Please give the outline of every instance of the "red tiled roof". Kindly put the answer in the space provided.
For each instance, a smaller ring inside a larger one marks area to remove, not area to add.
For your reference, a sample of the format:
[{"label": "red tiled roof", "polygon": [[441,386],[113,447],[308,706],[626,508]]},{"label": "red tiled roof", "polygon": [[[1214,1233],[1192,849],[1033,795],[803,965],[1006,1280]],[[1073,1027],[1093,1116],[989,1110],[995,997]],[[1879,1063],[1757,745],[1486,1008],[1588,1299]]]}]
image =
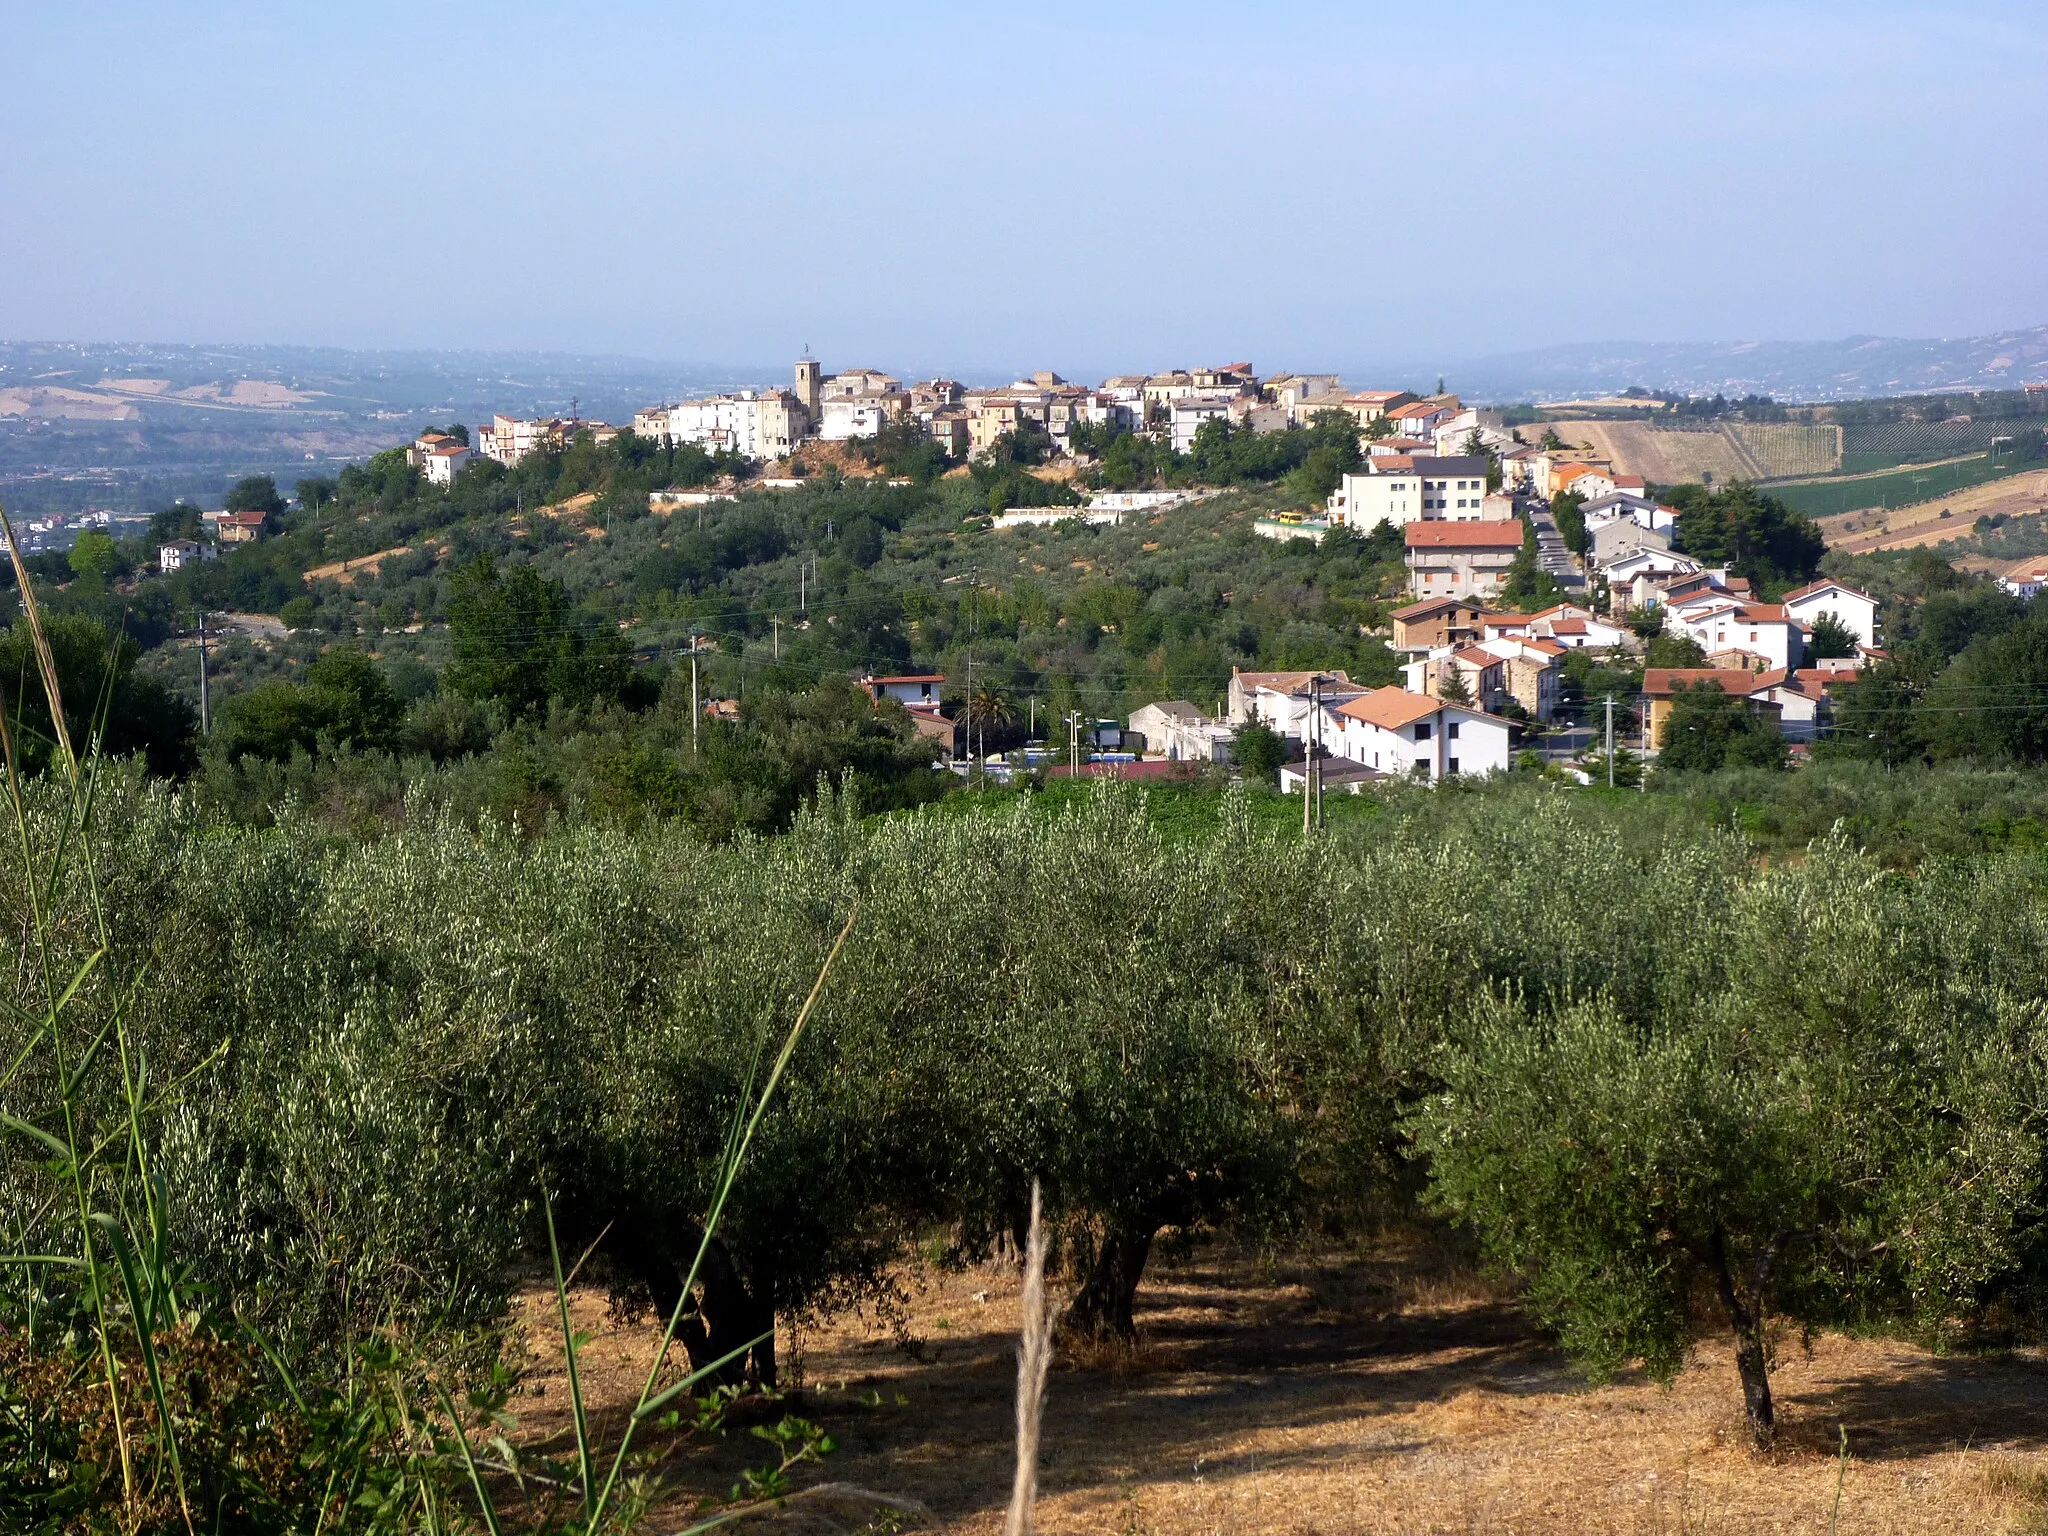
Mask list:
[{"label": "red tiled roof", "polygon": [[872,677],[866,680],[873,684],[943,683],[946,679],[944,674],[919,674]]},{"label": "red tiled roof", "polygon": [[1446,548],[1497,549],[1519,549],[1524,542],[1523,527],[1518,519],[1503,521],[1417,521],[1405,525],[1405,542],[1409,549]]},{"label": "red tiled roof", "polygon": [[1411,693],[1398,687],[1383,687],[1361,695],[1337,707],[1335,713],[1385,729],[1396,730],[1428,717],[1444,707],[1444,701],[1424,694]]},{"label": "red tiled roof", "polygon": [[1423,600],[1392,611],[1390,618],[1405,621],[1447,608],[1475,607],[1482,623],[1490,623],[1498,616],[1486,613],[1483,609],[1479,609],[1468,599],[1443,597]]}]

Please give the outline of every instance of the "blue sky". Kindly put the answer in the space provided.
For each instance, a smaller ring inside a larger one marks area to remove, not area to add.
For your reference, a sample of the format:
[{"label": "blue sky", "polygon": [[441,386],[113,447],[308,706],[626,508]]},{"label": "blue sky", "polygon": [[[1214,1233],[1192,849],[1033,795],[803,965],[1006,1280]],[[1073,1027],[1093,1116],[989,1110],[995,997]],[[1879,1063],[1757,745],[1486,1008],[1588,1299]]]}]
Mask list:
[{"label": "blue sky", "polygon": [[807,343],[827,362],[968,373],[1038,365],[1074,374],[1247,358],[1262,367],[1366,369],[1570,341],[1955,335],[2048,322],[2048,5],[1711,4],[959,6],[417,5],[10,4],[0,5],[0,334],[16,338],[560,349],[687,361],[778,364]]}]

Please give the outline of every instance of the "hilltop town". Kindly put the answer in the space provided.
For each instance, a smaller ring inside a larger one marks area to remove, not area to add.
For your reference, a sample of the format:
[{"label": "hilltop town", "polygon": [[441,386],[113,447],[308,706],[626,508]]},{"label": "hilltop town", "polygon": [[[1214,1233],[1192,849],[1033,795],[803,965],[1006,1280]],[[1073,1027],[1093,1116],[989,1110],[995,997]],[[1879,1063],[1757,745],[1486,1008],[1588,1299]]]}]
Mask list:
[{"label": "hilltop town", "polygon": [[[1007,777],[1019,766],[1138,777],[1233,761],[1239,731],[1260,724],[1280,738],[1282,789],[1360,788],[1373,780],[1503,772],[1530,751],[1583,778],[1628,748],[1655,757],[1663,747],[1674,697],[1708,687],[1738,702],[1751,725],[1803,753],[1828,728],[1832,690],[1880,657],[1876,598],[1840,581],[1813,581],[1766,601],[1742,574],[1673,547],[1681,513],[1598,450],[1509,426],[1505,411],[1465,406],[1456,394],[1343,389],[1335,374],[1257,375],[1248,363],[1072,383],[1047,370],[993,389],[938,378],[909,384],[874,368],[830,373],[804,358],[789,388],[744,390],[639,409],[627,428],[571,419],[494,416],[475,436],[423,433],[408,454],[426,481],[446,487],[478,456],[508,467],[585,435],[602,446],[626,430],[644,442],[697,448],[728,470],[713,489],[653,491],[669,507],[733,499],[741,488],[796,489],[814,464],[843,463],[832,451],[893,437],[930,443],[949,463],[983,460],[1020,440],[1035,440],[1045,462],[1100,476],[1100,447],[1118,435],[1151,438],[1176,455],[1199,457],[1233,438],[1338,424],[1357,437],[1357,452],[1320,505],[1256,516],[1252,531],[1271,540],[1398,537],[1411,602],[1390,612],[1389,647],[1400,656],[1400,684],[1364,687],[1342,671],[1234,672],[1225,711],[1210,715],[1185,698],[1154,700],[1117,721],[1077,715],[1060,723],[1070,740],[980,763],[967,710],[941,672],[863,675],[871,695],[903,703],[923,733],[945,743],[956,768]],[[1639,666],[1657,637],[1698,665],[1650,666],[1623,707],[1621,737],[1543,739],[1561,712],[1570,653],[1599,654]],[[993,526],[1115,520],[1163,510],[1199,492],[1095,490],[1076,505],[1001,510]],[[1492,609],[1531,557],[1554,603]]]}]

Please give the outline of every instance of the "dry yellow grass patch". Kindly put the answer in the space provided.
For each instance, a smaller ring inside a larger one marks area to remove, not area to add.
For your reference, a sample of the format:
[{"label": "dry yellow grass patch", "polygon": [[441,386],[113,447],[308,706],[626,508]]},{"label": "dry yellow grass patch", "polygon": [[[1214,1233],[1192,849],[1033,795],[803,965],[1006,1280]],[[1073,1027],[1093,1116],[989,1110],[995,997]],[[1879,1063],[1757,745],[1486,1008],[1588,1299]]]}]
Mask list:
[{"label": "dry yellow grass patch", "polygon": [[[1836,1492],[1838,1432],[1846,1428],[1852,1452],[1841,1493],[1841,1532],[1932,1533],[2048,1531],[2048,1387],[2036,1358],[1938,1357],[1906,1344],[1821,1336],[1809,1354],[1788,1339],[1777,1374],[1782,1445],[1768,1460],[1748,1451],[1727,1350],[1710,1344],[1669,1390],[1635,1377],[1589,1388],[1529,1326],[1512,1299],[1425,1238],[1381,1239],[1362,1252],[1308,1255],[1265,1266],[1212,1248],[1157,1265],[1140,1294],[1138,1350],[1064,1352],[1049,1389],[1039,1529],[1058,1533],[1627,1533],[1825,1532]],[[894,1318],[846,1317],[783,1339],[783,1353],[805,1386],[790,1404],[840,1437],[842,1450],[811,1475],[922,1500],[954,1533],[994,1536],[1009,1487],[1018,1287],[1012,1270],[994,1268],[903,1276],[908,1302]],[[576,1323],[597,1335],[585,1358],[585,1387],[602,1423],[615,1431],[638,1388],[656,1333],[649,1319],[620,1323],[593,1289],[576,1296]],[[565,1446],[566,1396],[545,1296],[536,1289],[521,1305],[534,1355],[520,1438]],[[678,1450],[669,1465],[678,1516],[704,1492],[723,1492],[761,1447],[738,1431],[724,1440]]]}]

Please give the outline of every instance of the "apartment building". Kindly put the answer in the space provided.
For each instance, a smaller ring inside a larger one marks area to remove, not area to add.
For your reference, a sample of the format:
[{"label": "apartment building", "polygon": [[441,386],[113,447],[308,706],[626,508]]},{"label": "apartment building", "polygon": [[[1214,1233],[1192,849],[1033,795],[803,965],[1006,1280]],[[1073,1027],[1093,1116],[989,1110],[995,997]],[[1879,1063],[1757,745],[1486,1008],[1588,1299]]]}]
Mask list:
[{"label": "apartment building", "polygon": [[635,433],[680,444],[695,443],[712,452],[731,451],[752,459],[771,460],[786,457],[808,433],[811,417],[794,392],[742,390],[731,394],[713,396],[635,413]]},{"label": "apartment building", "polygon": [[1410,521],[1405,530],[1410,593],[1416,597],[1488,597],[1499,591],[1523,542],[1523,524],[1519,518],[1504,522]]},{"label": "apartment building", "polygon": [[1512,503],[1500,498],[1489,508],[1487,493],[1487,462],[1482,456],[1371,455],[1360,472],[1345,474],[1326,504],[1329,522],[1366,534],[1383,523],[1402,525],[1418,520],[1477,521],[1513,515]]},{"label": "apartment building", "polygon": [[478,430],[477,451],[510,468],[532,452],[561,447],[572,424],[558,418],[525,420],[495,413],[490,424]]}]

